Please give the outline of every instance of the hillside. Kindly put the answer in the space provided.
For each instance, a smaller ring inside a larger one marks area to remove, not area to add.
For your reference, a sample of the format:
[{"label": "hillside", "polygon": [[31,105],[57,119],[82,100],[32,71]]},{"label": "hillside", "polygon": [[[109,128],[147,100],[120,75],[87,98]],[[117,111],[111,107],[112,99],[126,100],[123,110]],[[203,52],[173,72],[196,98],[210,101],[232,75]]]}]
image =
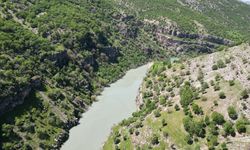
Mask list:
[{"label": "hillside", "polygon": [[250,29],[249,24],[250,23],[249,18],[250,17],[249,13],[250,6],[246,4],[236,0],[221,0],[217,1],[209,0],[160,0],[154,1],[146,0],[129,0],[123,1],[117,0],[115,1],[119,1],[120,7],[125,7],[128,11],[132,11],[138,14],[139,18],[154,21],[158,21],[163,22],[163,26],[165,20],[173,22],[177,24],[180,30],[191,33],[208,33],[214,35],[220,36],[238,42],[242,42],[242,40],[249,40],[249,34],[247,33]]},{"label": "hillside", "polygon": [[248,87],[250,83],[249,76],[249,57],[250,49],[249,45],[241,45],[223,51],[186,60],[187,59],[171,62],[155,62],[141,87],[137,100],[139,111],[134,113],[132,117],[122,122],[117,126],[115,126],[109,139],[103,147],[108,150],[115,149],[228,149],[239,149],[246,150],[249,148],[250,140],[249,91]]},{"label": "hillside", "polygon": [[[124,14],[119,16],[115,9],[106,2],[72,1],[61,2],[56,0],[52,1],[40,0],[42,1],[17,1],[12,3],[7,1],[1,1],[0,36],[0,54],[1,58],[0,69],[1,78],[0,83],[0,102],[1,130],[0,141],[2,149],[13,149],[28,148],[37,149],[38,147],[46,149],[55,148],[59,147],[68,137],[68,130],[77,123],[81,113],[87,110],[88,106],[94,102],[96,97],[105,86],[119,78],[128,69],[144,63],[154,57],[161,54],[163,56],[162,50],[146,35],[140,32],[139,26],[137,20]],[[122,29],[117,26],[119,23],[123,25]],[[150,44],[151,50],[148,50]]]},{"label": "hillside", "polygon": [[96,96],[100,94],[103,88],[121,77],[128,69],[133,68],[153,60],[165,60],[173,56],[191,55],[193,56],[210,53],[245,42],[250,40],[249,23],[249,14],[250,6],[233,0],[208,1],[164,0],[151,1],[147,0],[124,1],[116,0],[68,0],[64,1],[52,0],[26,0],[12,1],[0,0],[0,118],[0,149],[59,149],[61,145],[68,137],[69,129],[77,125],[82,113],[88,110],[89,106],[96,101]]}]

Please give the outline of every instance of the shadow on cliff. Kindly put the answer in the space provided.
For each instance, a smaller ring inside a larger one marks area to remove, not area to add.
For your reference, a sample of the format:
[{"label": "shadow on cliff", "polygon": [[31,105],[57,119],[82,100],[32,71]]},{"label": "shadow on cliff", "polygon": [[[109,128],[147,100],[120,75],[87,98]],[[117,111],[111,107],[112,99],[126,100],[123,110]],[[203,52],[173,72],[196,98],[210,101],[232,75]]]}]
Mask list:
[{"label": "shadow on cliff", "polygon": [[[36,91],[34,90],[32,90],[28,97],[25,99],[23,104],[16,107],[13,111],[9,112],[6,113],[1,116],[0,117],[0,149],[3,149],[3,143],[7,141],[19,142],[18,141],[22,138],[13,130],[15,130],[14,128],[16,121],[16,119],[26,114],[29,114],[34,108],[39,110],[43,110],[44,108],[43,103],[42,105],[42,100],[36,95]],[[35,117],[34,120],[29,120],[32,122],[36,121],[35,120]],[[44,88],[40,89],[43,90],[43,89]],[[6,135],[8,136],[5,136]],[[12,136],[9,136],[10,135]],[[21,146],[21,143],[20,144]]]}]

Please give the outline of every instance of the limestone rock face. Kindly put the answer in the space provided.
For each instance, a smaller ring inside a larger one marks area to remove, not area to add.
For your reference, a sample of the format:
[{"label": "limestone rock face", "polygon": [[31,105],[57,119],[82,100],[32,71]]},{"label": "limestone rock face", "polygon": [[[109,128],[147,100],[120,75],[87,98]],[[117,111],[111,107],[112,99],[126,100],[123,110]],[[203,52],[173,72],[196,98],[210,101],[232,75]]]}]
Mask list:
[{"label": "limestone rock face", "polygon": [[159,24],[161,23],[155,21],[145,20],[144,21],[144,26],[148,29],[147,31],[152,33],[153,36],[154,34],[154,38],[159,44],[168,49],[171,49],[177,53],[183,53],[191,51],[193,51],[201,53],[210,53],[216,48],[222,45],[229,46],[234,44],[232,41],[219,37],[207,34],[191,33],[189,33],[185,32],[178,28],[178,26],[174,22],[163,20],[164,23]]},{"label": "limestone rock face", "polygon": [[5,98],[0,99],[0,116],[9,111],[13,110],[15,107],[24,103],[24,99],[30,95],[31,91],[41,87],[41,78],[39,76],[35,76],[31,78],[30,85],[27,86],[17,90],[16,95],[14,96],[9,96]]}]

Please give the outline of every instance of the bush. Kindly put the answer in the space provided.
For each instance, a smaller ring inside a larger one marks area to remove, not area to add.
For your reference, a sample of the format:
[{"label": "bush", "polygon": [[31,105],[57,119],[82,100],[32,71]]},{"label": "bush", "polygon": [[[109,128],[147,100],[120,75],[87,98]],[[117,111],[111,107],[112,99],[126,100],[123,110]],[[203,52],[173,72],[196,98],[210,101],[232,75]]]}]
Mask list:
[{"label": "bush", "polygon": [[160,117],[161,115],[159,110],[158,109],[154,111],[154,114],[156,118]]},{"label": "bush", "polygon": [[129,131],[130,134],[133,134],[134,132],[134,128],[130,128]]},{"label": "bush", "polygon": [[192,137],[189,135],[188,134],[185,138],[185,141],[190,145],[194,144],[193,143]]},{"label": "bush", "polygon": [[238,115],[234,107],[230,106],[231,107],[228,107],[227,111],[228,109],[228,114],[231,119],[236,120],[238,117]]},{"label": "bush", "polygon": [[215,79],[215,81],[220,81],[221,77],[221,75],[220,74],[216,74]]},{"label": "bush", "polygon": [[117,136],[114,140],[114,144],[116,144],[116,145],[120,143],[121,141]]},{"label": "bush", "polygon": [[204,119],[204,122],[207,127],[210,123],[210,118],[206,115]]},{"label": "bush", "polygon": [[220,92],[219,95],[220,100],[221,99],[225,99],[226,97],[224,92]]},{"label": "bush", "polygon": [[187,117],[183,119],[183,124],[186,131],[191,135],[197,135],[199,137],[205,137],[205,134],[206,132],[204,128],[204,122],[201,120],[199,121],[191,119],[193,118]]},{"label": "bush", "polygon": [[209,86],[207,82],[203,82],[202,85],[202,91],[204,91],[209,88]]},{"label": "bush", "polygon": [[141,133],[138,131],[139,130],[135,131],[135,135],[137,136]]},{"label": "bush", "polygon": [[246,89],[241,92],[241,96],[243,99],[247,99],[249,96],[247,90]]},{"label": "bush", "polygon": [[154,134],[151,140],[151,142],[154,146],[155,145],[159,144],[159,140],[158,136]]},{"label": "bush", "polygon": [[218,66],[217,65],[213,65],[212,68],[212,70],[218,70]]},{"label": "bush", "polygon": [[234,86],[235,85],[235,81],[234,80],[230,80],[229,83],[230,86]]},{"label": "bush", "polygon": [[238,120],[237,120],[236,124],[236,128],[239,133],[245,133],[246,131],[246,125],[249,125],[250,123],[246,118],[242,118]]},{"label": "bush", "polygon": [[226,67],[225,63],[221,60],[217,61],[217,64],[218,68],[225,68]]},{"label": "bush", "polygon": [[180,108],[178,104],[175,105],[175,110],[178,111],[180,110]]},{"label": "bush", "polygon": [[181,87],[180,91],[180,95],[181,99],[180,102],[183,107],[187,107],[189,104],[193,102],[194,94],[194,93],[190,85],[186,84],[182,87]]},{"label": "bush", "polygon": [[1,133],[4,139],[5,138],[9,137],[14,134],[14,126],[7,124],[3,124],[1,130],[2,128],[2,133]]},{"label": "bush", "polygon": [[211,80],[210,83],[211,86],[214,86],[215,84],[213,80]]},{"label": "bush", "polygon": [[233,123],[229,122],[226,122],[223,127],[224,133],[225,131],[226,136],[231,135],[231,136],[235,136],[235,129],[233,127]]},{"label": "bush", "polygon": [[221,145],[221,149],[224,150],[228,150],[226,143],[223,142]]},{"label": "bush", "polygon": [[210,135],[207,137],[208,145],[209,149],[213,149],[214,147],[218,145],[218,137],[214,135]]},{"label": "bush", "polygon": [[218,85],[217,83],[214,87],[214,91],[219,91],[220,89],[219,83]]},{"label": "bush", "polygon": [[247,80],[250,80],[250,75],[248,75],[247,78]]},{"label": "bush", "polygon": [[217,112],[213,112],[211,116],[212,120],[213,121],[217,124],[220,125],[224,124],[225,121],[224,116]]},{"label": "bush", "polygon": [[162,125],[163,127],[167,125],[167,123],[165,119],[162,119]]},{"label": "bush", "polygon": [[209,123],[208,130],[210,134],[214,135],[218,135],[219,134],[218,131],[218,126],[217,128],[215,121],[214,123],[213,121]]},{"label": "bush", "polygon": [[164,97],[160,97],[160,103],[161,105],[165,105],[166,103],[166,99]]},{"label": "bush", "polygon": [[201,97],[201,101],[207,101],[207,97],[203,96]]},{"label": "bush", "polygon": [[49,137],[49,136],[44,129],[38,129],[37,132],[38,138],[42,140],[48,139]]},{"label": "bush", "polygon": [[214,103],[214,106],[218,106],[218,101],[216,100],[212,103]]},{"label": "bush", "polygon": [[63,94],[59,91],[61,90],[56,89],[54,90],[52,90],[48,92],[48,97],[55,101],[61,99],[59,100],[63,100],[65,98]]},{"label": "bush", "polygon": [[196,104],[192,104],[192,108],[194,113],[198,115],[202,115],[203,113],[203,111],[201,107],[200,107]]}]

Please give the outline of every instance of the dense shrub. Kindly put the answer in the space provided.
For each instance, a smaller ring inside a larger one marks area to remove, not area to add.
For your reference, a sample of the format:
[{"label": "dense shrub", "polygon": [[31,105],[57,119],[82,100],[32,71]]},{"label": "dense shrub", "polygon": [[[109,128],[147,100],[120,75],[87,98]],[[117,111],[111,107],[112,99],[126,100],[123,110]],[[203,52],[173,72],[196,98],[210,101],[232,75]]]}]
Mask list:
[{"label": "dense shrub", "polygon": [[195,135],[199,137],[205,137],[205,133],[206,133],[204,126],[204,122],[201,120],[193,120],[193,119],[189,117],[185,117],[183,120],[183,124],[185,129],[191,136]]},{"label": "dense shrub", "polygon": [[212,70],[218,70],[218,66],[217,65],[213,65],[212,68]]},{"label": "dense shrub", "polygon": [[151,137],[151,142],[154,146],[155,145],[159,144],[159,140],[158,136],[154,134],[152,138]]},{"label": "dense shrub", "polygon": [[228,109],[228,114],[231,119],[236,120],[238,117],[238,115],[234,107],[232,106],[228,107],[227,111]]},{"label": "dense shrub", "polygon": [[236,128],[239,133],[245,133],[246,131],[246,125],[249,125],[250,123],[246,118],[241,118],[237,120],[236,124]]},{"label": "dense shrub", "polygon": [[230,86],[234,86],[235,85],[235,81],[234,80],[230,80],[229,83]]},{"label": "dense shrub", "polygon": [[225,68],[226,66],[223,60],[218,60],[217,63],[218,68]]},{"label": "dense shrub", "polygon": [[223,128],[226,135],[227,136],[228,135],[235,136],[235,130],[233,126],[233,123],[229,122],[225,122],[227,123],[224,123]]},{"label": "dense shrub", "polygon": [[181,99],[180,102],[183,107],[186,107],[193,102],[194,98],[194,94],[193,90],[190,85],[186,84],[182,87],[181,87],[180,91],[180,95]]},{"label": "dense shrub", "polygon": [[226,97],[225,93],[224,92],[220,92],[219,95],[220,100],[221,99],[225,99]]},{"label": "dense shrub", "polygon": [[203,111],[201,107],[200,107],[196,104],[192,104],[192,108],[194,113],[198,115],[202,115],[203,113]]},{"label": "dense shrub", "polygon": [[213,112],[211,116],[213,122],[214,121],[216,124],[221,125],[225,122],[224,116],[217,112]]}]

